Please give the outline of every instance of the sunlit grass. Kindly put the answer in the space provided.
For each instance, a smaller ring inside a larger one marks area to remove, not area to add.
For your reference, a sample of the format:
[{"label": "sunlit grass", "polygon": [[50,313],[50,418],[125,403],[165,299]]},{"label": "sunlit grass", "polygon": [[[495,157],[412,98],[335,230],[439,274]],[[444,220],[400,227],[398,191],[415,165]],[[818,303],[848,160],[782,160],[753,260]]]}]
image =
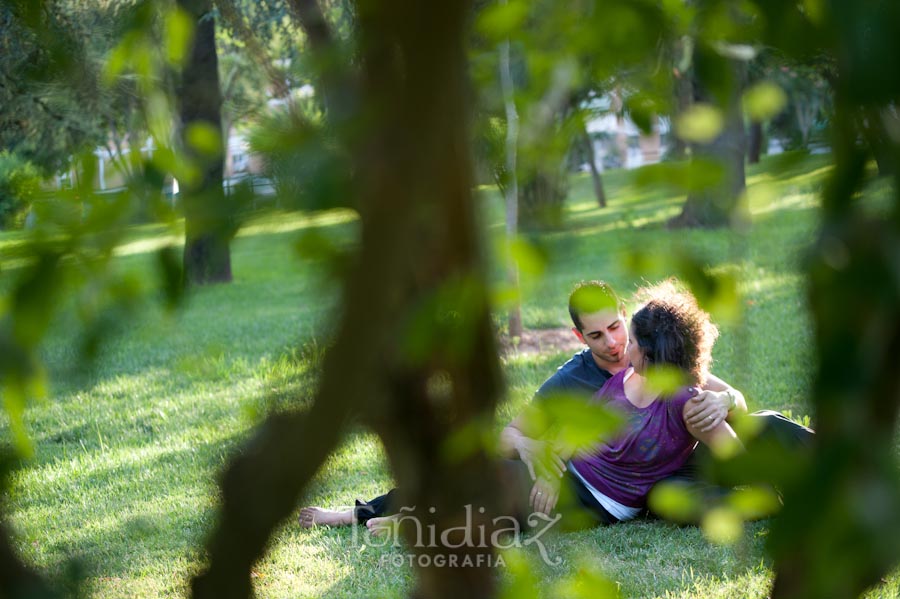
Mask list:
[{"label": "sunlit grass", "polygon": [[[14,474],[7,505],[20,553],[59,582],[69,578],[73,561],[80,563],[89,597],[183,597],[190,577],[203,565],[202,539],[212,528],[218,497],[215,477],[266,411],[302,405],[313,386],[315,366],[333,328],[334,287],[320,260],[296,253],[300,237],[313,231],[341,247],[354,243],[358,223],[351,211],[308,216],[285,213],[261,215],[245,225],[232,246],[234,283],[194,291],[181,311],[167,313],[156,299],[154,251],[167,244],[180,245],[179,229],[147,225],[130,229],[114,261],[116,271],[139,275],[146,295],[134,312],[121,320],[92,364],[81,361],[78,349],[79,322],[69,311],[57,318],[43,352],[53,385],[50,399],[30,407],[26,420],[36,447],[36,459]],[[816,232],[818,195],[828,174],[827,157],[819,156],[782,164],[772,159],[749,170],[751,227],[740,236],[723,231],[668,231],[664,222],[679,211],[683,195],[635,187],[633,172],[604,172],[609,208],[597,208],[588,176],[573,177],[567,230],[539,235],[535,241],[549,260],[541,278],[523,277],[526,327],[568,326],[565,302],[573,282],[585,278],[605,278],[627,295],[638,283],[625,258],[637,248],[651,257],[648,279],[666,276],[667,258],[681,251],[702,259],[712,271],[732,273],[742,294],[738,318],[722,324],[712,371],[745,391],[752,409],[775,408],[806,416],[813,364],[812,337],[804,292],[803,257]],[[565,561],[556,569],[541,563],[532,548],[527,551],[545,591],[576,573],[587,562],[618,582],[623,597],[766,597],[772,574],[763,550],[768,524],[749,524],[742,540],[732,548],[711,545],[697,528],[681,528],[659,522],[641,522],[552,537],[546,546]],[[353,529],[301,530],[291,520],[275,535],[270,552],[253,570],[259,597],[403,596],[411,584],[411,570],[380,565],[400,550],[355,544]],[[392,483],[381,446],[374,436],[356,428],[321,468],[305,502],[338,507],[385,492]],[[569,356],[551,354],[511,356],[504,364],[508,390],[497,416],[497,429],[526,404],[533,391]],[[502,198],[488,187],[480,195],[491,235],[502,234]],[[900,576],[893,575],[871,598],[897,596]],[[0,256],[22,243],[20,233],[1,233]],[[870,189],[875,210],[887,187],[878,183]],[[0,280],[16,274],[0,257]]]}]

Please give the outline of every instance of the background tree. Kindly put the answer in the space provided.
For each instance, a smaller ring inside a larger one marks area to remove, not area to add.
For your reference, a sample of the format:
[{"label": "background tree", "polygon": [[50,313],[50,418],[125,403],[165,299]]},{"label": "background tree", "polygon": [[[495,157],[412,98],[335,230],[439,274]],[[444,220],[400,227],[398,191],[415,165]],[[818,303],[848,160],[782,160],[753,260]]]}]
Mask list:
[{"label": "background tree", "polygon": [[97,75],[82,43],[83,24],[56,3],[49,7],[43,3],[10,2],[0,5],[0,148],[15,153],[39,167],[47,174],[60,170],[67,164],[73,149],[102,140],[102,129],[94,115],[97,108]]},{"label": "background tree", "polygon": [[[517,176],[517,169],[519,119],[515,101],[515,91],[511,67],[510,42],[507,38],[499,45],[499,71],[506,119],[505,154],[505,170],[510,176],[504,189],[505,201],[505,219],[507,240],[509,244],[513,243],[518,232],[519,196]],[[510,338],[522,336],[523,332],[521,312],[521,302],[517,299],[510,309],[508,323]],[[507,266],[507,276],[509,285],[516,293],[519,289],[519,276],[518,267],[514,260],[510,259]],[[501,6],[508,6],[507,0],[500,0]]]},{"label": "background tree", "polygon": [[[701,46],[695,49],[693,72],[694,95],[693,100],[694,112],[682,114],[680,136],[693,137],[692,160],[710,170],[712,183],[690,191],[680,214],[668,222],[671,227],[709,227],[728,226],[731,214],[745,186],[745,169],[746,139],[741,96],[744,89],[746,66],[743,62],[719,55],[712,48]],[[707,118],[708,131],[703,130],[691,132],[684,130],[689,126],[686,119]],[[699,113],[699,107],[705,107],[718,106],[722,112]]]},{"label": "background tree", "polygon": [[582,158],[587,165],[591,176],[594,194],[599,207],[604,209],[607,205],[607,200],[600,171],[597,165],[597,158],[593,139],[588,127],[589,118],[597,114],[591,107],[590,102],[596,98],[597,94],[595,90],[582,89],[574,95],[573,102],[584,111],[579,120],[581,132],[576,135],[575,144]]},{"label": "background tree", "polygon": [[182,182],[181,193],[185,217],[184,273],[186,282],[197,284],[228,282],[232,279],[229,244],[233,233],[231,212],[226,204],[223,188],[224,146],[222,137],[221,96],[215,34],[215,20],[211,0],[179,0],[178,4],[196,23],[189,52],[178,88],[178,101],[184,150],[196,165],[197,173]]}]

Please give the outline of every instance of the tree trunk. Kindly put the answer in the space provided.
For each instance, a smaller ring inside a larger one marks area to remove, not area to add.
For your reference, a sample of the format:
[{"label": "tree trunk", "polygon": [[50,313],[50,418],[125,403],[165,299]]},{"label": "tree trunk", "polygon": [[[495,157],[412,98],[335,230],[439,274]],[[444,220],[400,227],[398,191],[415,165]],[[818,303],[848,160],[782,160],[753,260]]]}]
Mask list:
[{"label": "tree trunk", "polygon": [[[32,598],[49,599],[63,598],[63,595],[53,588],[41,574],[23,562],[17,554],[13,544],[9,528],[5,521],[0,520],[0,589],[3,597],[8,597],[12,599],[28,599]],[[7,468],[9,464],[3,464],[3,468]]]},{"label": "tree trunk", "polygon": [[[505,145],[506,169],[509,179],[505,188],[505,218],[507,242],[511,244],[518,233],[518,207],[519,203],[517,173],[518,131],[519,121],[514,99],[514,85],[510,65],[510,44],[508,39],[501,43],[499,51],[500,74],[507,126]],[[521,302],[519,298],[519,275],[518,266],[514,257],[509,255],[507,266],[507,283],[516,293],[514,304],[509,310],[508,327],[509,338],[522,337],[523,327],[521,313]],[[502,4],[506,4],[506,0],[502,0]]]},{"label": "tree trunk", "polygon": [[750,128],[748,148],[748,162],[751,164],[757,164],[760,162],[762,147],[764,139],[762,122],[752,122]]},{"label": "tree trunk", "polygon": [[[179,181],[185,217],[184,275],[186,284],[202,284],[228,282],[232,279],[229,244],[233,233],[232,226],[233,220],[223,192],[223,172],[224,146],[222,138],[221,100],[215,39],[215,22],[210,13],[212,6],[211,0],[178,0],[178,4],[196,19],[196,27],[191,48],[178,90],[184,151],[201,173],[195,181]],[[212,152],[192,147],[184,136],[194,126],[205,126],[216,133],[218,147]]]},{"label": "tree trunk", "polygon": [[567,174],[562,165],[555,165],[551,163],[538,166],[525,175],[520,195],[520,227],[527,231],[534,231],[551,230],[561,226],[565,199],[568,191]]},{"label": "tree trunk", "polygon": [[585,125],[581,139],[584,150],[584,154],[587,160],[592,179],[594,193],[599,207],[604,209],[607,205],[607,201],[600,172],[597,166],[593,142]]},{"label": "tree trunk", "polygon": [[881,116],[877,110],[868,109],[862,111],[857,120],[864,139],[869,147],[877,166],[879,175],[882,176],[891,175],[897,172],[896,157],[893,151],[889,135],[882,125]]},{"label": "tree trunk", "polygon": [[[409,10],[407,3],[394,0],[371,4],[359,25],[362,83],[354,105],[366,107],[366,129],[345,132],[353,140],[356,193],[360,196],[361,241],[343,284],[343,300],[333,345],[327,352],[315,401],[308,412],[272,417],[228,467],[222,486],[223,506],[209,549],[209,568],[194,580],[194,597],[243,598],[251,593],[250,568],[263,554],[272,533],[291,513],[303,489],[339,439],[348,415],[358,413],[382,438],[402,493],[400,503],[418,507],[410,514],[439,532],[460,524],[469,504],[474,523],[489,530],[500,488],[486,448],[475,446],[449,454],[447,442],[465,433],[490,429],[501,381],[489,310],[489,296],[478,241],[471,189],[464,34],[471,6],[461,1],[432,2],[426,10]],[[470,569],[419,567],[414,597],[487,599],[495,594],[496,571],[480,561]],[[490,556],[491,547],[430,548],[410,542],[410,553]],[[347,370],[347,356],[354,356],[353,369]]]},{"label": "tree trunk", "polygon": [[[721,167],[722,178],[719,183],[689,194],[681,213],[668,222],[670,228],[691,227],[716,228],[729,225],[732,210],[745,187],[745,168],[744,164],[746,143],[742,110],[740,101],[746,67],[741,64],[732,64],[734,73],[727,98],[722,107],[725,118],[724,129],[714,141],[705,145],[694,145],[692,160],[702,160],[711,164],[717,164]],[[711,98],[702,81],[695,81],[696,95],[700,100],[709,101]]]},{"label": "tree trunk", "polygon": [[[680,72],[675,76],[676,116],[680,115],[687,111],[692,105],[694,93],[693,88],[693,78],[692,71],[687,72]],[[672,157],[676,160],[685,160],[688,156],[688,144],[676,135],[672,135],[673,142]]]},{"label": "tree trunk", "polygon": [[615,146],[620,159],[620,164],[621,168],[627,168],[628,164],[628,141],[625,129],[624,106],[621,89],[621,87],[617,85],[611,94],[611,109],[615,112],[616,120]]},{"label": "tree trunk", "polygon": [[[866,154],[858,149],[859,127],[846,106],[838,106],[835,115],[834,177],[823,196],[823,222],[818,242],[809,254],[809,302],[816,339],[818,370],[810,395],[817,428],[815,451],[807,463],[793,464],[798,477],[785,491],[784,510],[775,523],[769,541],[775,560],[775,578],[771,595],[772,599],[855,598],[892,571],[900,558],[900,483],[895,462],[898,415],[900,411],[900,371],[895,367],[900,348],[900,288],[896,284],[896,258],[900,240],[900,179],[894,174],[893,200],[888,213],[879,219],[866,214],[854,197],[866,186]],[[900,145],[893,143],[890,151],[896,156],[900,151]],[[849,322],[843,315],[853,314]]]}]

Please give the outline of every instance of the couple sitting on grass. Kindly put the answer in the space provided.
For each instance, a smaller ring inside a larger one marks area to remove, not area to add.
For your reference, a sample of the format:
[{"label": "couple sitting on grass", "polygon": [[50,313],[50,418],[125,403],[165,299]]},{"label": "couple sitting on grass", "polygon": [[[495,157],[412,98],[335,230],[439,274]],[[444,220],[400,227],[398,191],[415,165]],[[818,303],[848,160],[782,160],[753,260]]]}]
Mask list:
[{"label": "couple sitting on grass", "polygon": [[[708,458],[709,450],[724,443],[741,446],[728,420],[748,410],[742,394],[707,371],[718,330],[693,297],[670,281],[637,292],[644,304],[633,314],[629,328],[623,303],[608,284],[594,281],[580,283],[568,298],[574,333],[587,347],[565,363],[537,390],[532,407],[519,415],[501,431],[499,447],[511,482],[519,489],[520,504],[514,509],[521,515],[531,510],[545,514],[560,513],[564,522],[577,529],[585,525],[612,524],[637,517],[647,509],[647,499],[656,484],[667,483],[685,486],[708,503],[728,492],[701,481],[699,464]],[[569,448],[551,439],[553,432],[546,419],[529,417],[531,412],[560,397],[575,395],[590,397],[621,416],[624,423],[612,438],[600,438],[589,447]],[[396,489],[384,495],[341,512],[311,506],[300,510],[301,526],[364,524],[375,531],[388,523],[401,506],[396,505]],[[751,413],[760,433],[747,448],[775,446],[784,452],[810,444],[813,432],[773,411]],[[647,373],[659,368],[680,372],[683,385],[673,392],[662,393],[648,382]],[[698,439],[707,447],[695,451]]]}]

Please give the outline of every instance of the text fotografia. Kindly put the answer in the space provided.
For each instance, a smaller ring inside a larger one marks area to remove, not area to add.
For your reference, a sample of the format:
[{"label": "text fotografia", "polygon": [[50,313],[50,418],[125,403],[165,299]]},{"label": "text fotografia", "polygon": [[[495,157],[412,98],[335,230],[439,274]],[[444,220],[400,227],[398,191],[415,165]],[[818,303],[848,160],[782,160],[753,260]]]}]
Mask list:
[{"label": "text fotografia", "polygon": [[461,555],[455,554],[445,554],[439,553],[434,555],[426,554],[409,554],[401,554],[381,555],[379,562],[380,567],[390,566],[399,567],[416,565],[423,568],[432,567],[442,568],[447,567],[453,568],[492,567],[506,567],[506,562],[501,554],[465,554]]},{"label": "text fotografia", "polygon": [[[543,537],[562,517],[558,514],[551,516],[538,512],[530,514],[527,518],[528,534],[524,535],[520,521],[511,516],[503,515],[492,518],[489,523],[476,524],[472,521],[474,511],[472,504],[465,504],[465,521],[462,525],[439,530],[435,524],[423,524],[419,518],[411,513],[416,507],[404,507],[375,533],[364,527],[354,527],[352,542],[357,546],[400,548],[404,543],[418,549],[437,549],[458,550],[463,548],[505,550],[516,548],[536,547],[545,563],[555,567],[562,563],[562,558],[551,559],[543,542]],[[506,564],[499,554],[484,553],[460,554],[454,552],[442,553],[433,551],[382,557],[382,564],[419,566],[424,567],[502,567]],[[412,526],[412,535],[408,531],[405,539],[401,538],[401,526],[408,530]],[[486,509],[480,506],[476,511],[483,515]],[[430,507],[427,512],[434,515],[437,509]]]}]

